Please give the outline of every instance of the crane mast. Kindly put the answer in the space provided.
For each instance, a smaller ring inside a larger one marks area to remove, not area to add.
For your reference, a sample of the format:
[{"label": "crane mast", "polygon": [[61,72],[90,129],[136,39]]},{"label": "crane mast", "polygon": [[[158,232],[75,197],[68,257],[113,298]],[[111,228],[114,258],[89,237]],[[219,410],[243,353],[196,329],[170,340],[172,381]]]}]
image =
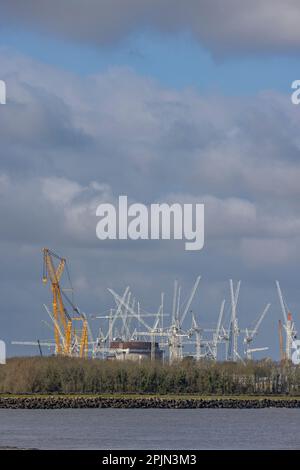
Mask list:
[{"label": "crane mast", "polygon": [[283,339],[282,324],[281,320],[279,320],[278,325],[279,342],[280,354],[280,360],[282,364],[285,360],[285,354],[283,346]]},{"label": "crane mast", "polygon": [[285,353],[284,357],[287,361],[291,360],[292,356],[292,346],[293,340],[297,337],[297,333],[295,327],[292,317],[292,315],[289,311],[284,300],[280,286],[279,282],[276,280],[276,285],[280,303],[282,312],[283,314],[284,322],[283,326],[285,330],[286,335]]}]

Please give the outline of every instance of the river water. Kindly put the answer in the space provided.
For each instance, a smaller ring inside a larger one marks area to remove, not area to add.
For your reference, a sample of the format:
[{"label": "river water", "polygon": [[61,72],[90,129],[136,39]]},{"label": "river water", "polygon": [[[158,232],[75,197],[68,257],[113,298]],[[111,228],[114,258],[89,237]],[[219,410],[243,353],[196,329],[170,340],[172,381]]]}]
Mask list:
[{"label": "river water", "polygon": [[63,409],[61,410],[0,410],[0,447],[36,448],[41,449],[162,449],[185,449],[300,449],[300,409],[294,409],[228,410],[201,409],[197,410],[155,409],[144,410],[140,409]]}]

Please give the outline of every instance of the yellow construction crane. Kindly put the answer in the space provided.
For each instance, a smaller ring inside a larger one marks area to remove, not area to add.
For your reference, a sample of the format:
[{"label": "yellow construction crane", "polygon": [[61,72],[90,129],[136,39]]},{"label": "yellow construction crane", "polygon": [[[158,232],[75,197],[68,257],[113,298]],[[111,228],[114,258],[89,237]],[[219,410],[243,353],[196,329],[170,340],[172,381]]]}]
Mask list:
[{"label": "yellow construction crane", "polygon": [[[52,310],[51,315],[54,326],[55,351],[57,355],[77,357],[87,357],[88,353],[88,328],[87,321],[84,315],[80,313],[78,309],[68,297],[59,284],[65,269],[70,280],[69,274],[65,258],[59,256],[47,248],[43,248],[43,284],[49,280],[51,284],[52,298]],[[71,313],[69,313],[64,303],[65,298],[71,307]]]}]

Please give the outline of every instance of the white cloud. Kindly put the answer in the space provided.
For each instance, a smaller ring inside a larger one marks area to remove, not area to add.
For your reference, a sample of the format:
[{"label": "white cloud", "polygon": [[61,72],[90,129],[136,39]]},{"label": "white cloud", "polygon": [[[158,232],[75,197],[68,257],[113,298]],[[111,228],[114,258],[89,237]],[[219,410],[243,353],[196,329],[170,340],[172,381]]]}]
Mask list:
[{"label": "white cloud", "polygon": [[81,194],[85,190],[78,183],[70,181],[65,178],[59,178],[54,177],[50,178],[44,178],[42,182],[42,190],[44,197],[50,201],[54,204],[65,205],[69,203],[77,196]]}]

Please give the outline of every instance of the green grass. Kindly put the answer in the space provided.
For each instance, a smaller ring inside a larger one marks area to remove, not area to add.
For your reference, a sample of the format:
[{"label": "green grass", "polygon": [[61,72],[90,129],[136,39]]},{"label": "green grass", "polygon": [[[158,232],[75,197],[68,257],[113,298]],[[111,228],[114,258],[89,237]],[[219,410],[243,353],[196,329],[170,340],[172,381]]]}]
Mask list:
[{"label": "green grass", "polygon": [[165,400],[185,400],[191,399],[200,400],[242,400],[260,400],[264,399],[275,400],[300,400],[300,396],[272,395],[213,395],[179,394],[127,394],[116,393],[116,394],[107,393],[95,394],[80,394],[76,393],[72,394],[45,394],[38,393],[34,394],[0,394],[0,398],[11,398],[15,399],[22,398],[42,398],[46,399],[57,398],[98,398],[143,399],[157,398]]}]

